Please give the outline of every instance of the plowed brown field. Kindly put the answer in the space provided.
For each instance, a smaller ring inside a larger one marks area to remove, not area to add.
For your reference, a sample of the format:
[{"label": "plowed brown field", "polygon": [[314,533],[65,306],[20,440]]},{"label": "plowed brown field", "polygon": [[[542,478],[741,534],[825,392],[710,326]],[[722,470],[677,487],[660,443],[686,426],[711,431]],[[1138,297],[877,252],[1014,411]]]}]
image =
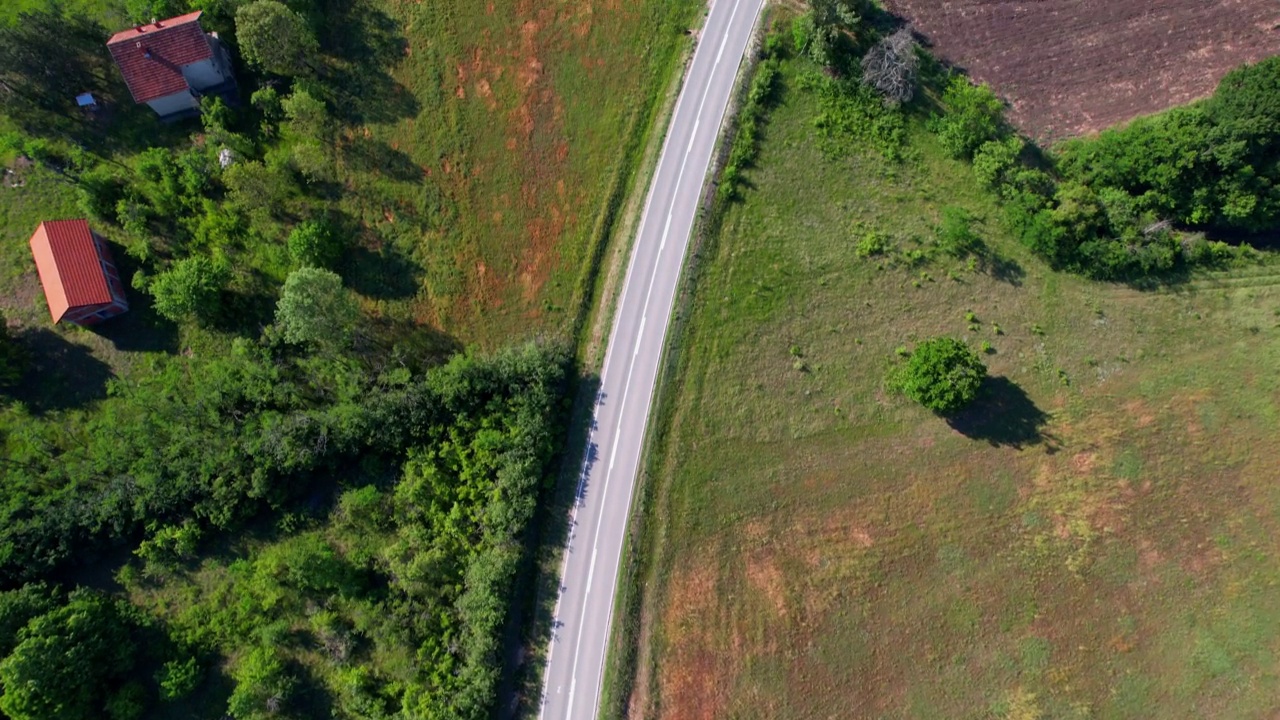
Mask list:
[{"label": "plowed brown field", "polygon": [[889,10],[911,21],[933,45],[935,54],[965,69],[976,80],[987,82],[1012,105],[1011,118],[1026,133],[1042,141],[1083,134],[1211,94],[1219,79],[1234,66],[1280,53],[1280,4],[1269,0],[885,0]]}]

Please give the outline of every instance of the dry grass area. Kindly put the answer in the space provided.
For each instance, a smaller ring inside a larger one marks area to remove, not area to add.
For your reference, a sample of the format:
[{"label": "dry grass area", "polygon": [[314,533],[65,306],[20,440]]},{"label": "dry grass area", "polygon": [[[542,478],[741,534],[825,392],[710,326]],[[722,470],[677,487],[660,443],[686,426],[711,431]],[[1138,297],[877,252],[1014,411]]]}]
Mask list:
[{"label": "dry grass area", "polygon": [[[969,167],[947,159],[915,119],[906,164],[888,165],[878,157],[830,159],[814,147],[814,98],[796,87],[790,66],[782,105],[773,112],[744,203],[732,207],[708,250],[686,333],[655,493],[656,545],[641,626],[651,629],[632,716],[658,718],[1237,718],[1273,716],[1280,704],[1280,496],[1274,463],[1280,448],[1280,280],[1272,268],[1203,278],[1165,292],[1144,292],[1052,272],[1004,234],[993,200],[975,188]],[[949,423],[883,390],[897,347],[943,333],[992,347],[985,356],[993,379],[976,407]],[[885,232],[903,249],[929,244],[942,206],[964,206],[1001,262],[998,277],[947,258],[909,267],[885,257],[857,258],[853,247],[868,228]]]},{"label": "dry grass area", "polygon": [[965,69],[974,79],[988,83],[1012,105],[1011,118],[1025,133],[1042,141],[1096,132],[1108,126],[1210,95],[1225,72],[1238,65],[1280,53],[1280,7],[1270,0],[1050,0],[1035,2],[991,2],[987,0],[886,0],[887,9],[911,21],[930,42],[936,55]]},{"label": "dry grass area", "polygon": [[[600,233],[599,223],[620,175],[633,169],[649,114],[673,69],[699,4],[686,0],[648,0],[626,4],[617,0],[581,0],[548,4],[524,0],[415,3],[385,0],[386,9],[402,28],[407,40],[404,60],[392,75],[416,101],[414,113],[371,126],[373,136],[406,155],[420,172],[424,190],[399,184],[355,183],[355,192],[386,194],[380,210],[365,210],[363,219],[377,237],[399,239],[399,250],[410,257],[420,286],[407,309],[388,307],[388,313],[409,312],[415,320],[438,326],[463,340],[489,345],[539,332],[565,330],[579,314]],[[414,228],[400,233],[397,222]]]}]

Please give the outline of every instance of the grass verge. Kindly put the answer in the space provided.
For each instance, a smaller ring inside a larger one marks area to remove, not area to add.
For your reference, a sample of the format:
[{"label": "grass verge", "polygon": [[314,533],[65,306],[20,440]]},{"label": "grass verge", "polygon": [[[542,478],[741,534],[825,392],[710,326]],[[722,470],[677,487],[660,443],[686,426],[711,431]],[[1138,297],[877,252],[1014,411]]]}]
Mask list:
[{"label": "grass verge", "polygon": [[[1280,361],[1280,287],[1272,267],[1208,276],[1168,291],[1146,292],[1051,272],[1004,231],[996,201],[976,186],[968,166],[948,159],[919,117],[907,116],[900,160],[861,151],[824,152],[813,122],[822,110],[805,62],[784,64],[781,103],[772,113],[747,188],[705,245],[675,368],[646,480],[649,525],[639,539],[641,608],[626,620],[646,654],[630,717],[1254,717],[1275,706],[1278,602],[1266,591],[1280,578],[1280,557],[1271,541],[1280,522],[1269,459],[1279,451],[1280,385],[1271,369]],[[952,335],[983,349],[993,380],[974,410],[946,422],[883,390],[897,348],[935,335]],[[949,206],[970,215],[988,253],[971,261],[935,252],[938,223]]]}]

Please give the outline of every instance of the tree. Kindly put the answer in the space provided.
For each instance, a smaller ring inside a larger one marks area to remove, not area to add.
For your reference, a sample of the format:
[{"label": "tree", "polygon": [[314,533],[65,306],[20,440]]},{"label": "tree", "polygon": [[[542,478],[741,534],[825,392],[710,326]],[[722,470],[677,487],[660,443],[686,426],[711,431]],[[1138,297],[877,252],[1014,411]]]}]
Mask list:
[{"label": "tree", "polygon": [[236,684],[228,702],[228,714],[239,720],[254,720],[265,719],[278,715],[288,701],[296,682],[294,678],[286,672],[285,666],[273,648],[257,647],[241,660],[232,674]]},{"label": "tree", "polygon": [[852,30],[861,20],[858,9],[861,4],[860,0],[808,0],[811,12],[805,22],[811,25],[811,32],[806,27],[806,47],[801,47],[802,52],[807,50],[811,58],[816,62],[823,65],[832,65],[834,60],[834,50],[842,32]]},{"label": "tree", "polygon": [[225,265],[203,256],[193,256],[177,261],[167,270],[150,281],[148,289],[154,298],[156,311],[165,317],[176,322],[193,319],[200,323],[207,323],[217,314],[219,307],[219,296],[229,279],[229,272]]},{"label": "tree", "polygon": [[330,226],[323,221],[307,221],[296,226],[288,237],[287,246],[291,257],[297,265],[329,269],[335,264],[341,251],[341,245]]},{"label": "tree", "polygon": [[911,354],[906,363],[891,374],[890,385],[911,399],[940,415],[949,415],[961,410],[976,398],[987,371],[979,356],[961,341],[952,338],[941,337],[922,341]]},{"label": "tree", "polygon": [[355,300],[343,286],[339,276],[330,271],[312,267],[303,267],[291,273],[286,280],[276,311],[276,321],[286,341],[293,343],[311,343],[329,349],[345,348],[352,340],[361,313]]},{"label": "tree", "polygon": [[1002,104],[987,85],[973,85],[963,76],[957,75],[952,78],[943,94],[943,103],[947,108],[946,113],[935,121],[935,129],[944,148],[955,158],[970,159],[976,150],[985,143],[999,138],[1002,133]]},{"label": "tree", "polygon": [[327,143],[332,137],[332,121],[326,103],[304,89],[295,89],[295,91],[281,101],[281,108],[286,118],[285,131],[291,139]]},{"label": "tree", "polygon": [[256,160],[235,163],[223,172],[223,181],[228,189],[228,197],[234,205],[247,213],[260,224],[269,220],[271,216],[282,211],[285,205],[296,192],[297,187],[285,168],[273,163],[266,164]]},{"label": "tree", "polygon": [[114,600],[94,592],[77,591],[66,605],[34,619],[19,633],[20,641],[0,664],[0,680],[4,691],[0,698],[0,710],[13,720],[86,720],[100,718],[118,683],[133,667],[135,658],[132,624]]},{"label": "tree", "polygon": [[318,43],[303,17],[276,0],[258,0],[240,8],[236,13],[236,36],[243,54],[248,61],[271,73],[288,76],[300,75],[314,69],[313,62],[318,51]]},{"label": "tree", "polygon": [[909,102],[914,96],[919,62],[911,27],[904,26],[878,43],[869,50],[862,60],[863,82],[879,91],[890,105]]},{"label": "tree", "polygon": [[52,611],[61,603],[55,591],[43,583],[29,583],[16,590],[0,592],[0,658],[7,657],[19,643],[19,632],[26,628],[29,622]]}]

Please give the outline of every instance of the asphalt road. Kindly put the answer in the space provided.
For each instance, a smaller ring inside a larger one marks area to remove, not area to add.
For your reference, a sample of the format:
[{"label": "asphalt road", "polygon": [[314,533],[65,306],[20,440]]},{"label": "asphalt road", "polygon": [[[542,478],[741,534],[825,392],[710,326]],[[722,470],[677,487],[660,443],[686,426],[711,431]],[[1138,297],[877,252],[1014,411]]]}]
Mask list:
[{"label": "asphalt road", "polygon": [[609,340],[564,563],[540,716],[543,720],[594,719],[598,711],[622,547],[658,370],[679,278],[713,152],[738,71],[763,0],[714,0],[680,93],[644,209]]}]

